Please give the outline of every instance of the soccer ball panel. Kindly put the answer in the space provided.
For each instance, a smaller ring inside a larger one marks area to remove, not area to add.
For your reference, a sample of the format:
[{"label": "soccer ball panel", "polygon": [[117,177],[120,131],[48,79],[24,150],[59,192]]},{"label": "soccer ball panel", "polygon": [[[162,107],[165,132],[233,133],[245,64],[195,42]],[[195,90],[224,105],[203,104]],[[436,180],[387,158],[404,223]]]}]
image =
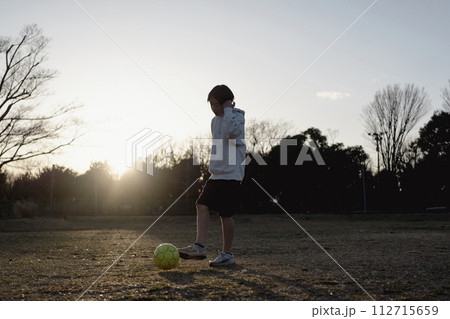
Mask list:
[{"label": "soccer ball panel", "polygon": [[173,268],[177,266],[179,259],[179,255],[178,251],[174,245],[165,243],[166,244],[162,244],[157,247],[154,253],[154,262],[157,267],[161,269],[168,270]]}]

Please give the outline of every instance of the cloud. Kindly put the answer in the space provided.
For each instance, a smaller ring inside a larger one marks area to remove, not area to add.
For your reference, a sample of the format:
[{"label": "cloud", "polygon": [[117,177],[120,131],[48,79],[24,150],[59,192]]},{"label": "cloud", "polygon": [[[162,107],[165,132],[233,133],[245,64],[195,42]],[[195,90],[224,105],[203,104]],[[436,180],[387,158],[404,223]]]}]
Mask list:
[{"label": "cloud", "polygon": [[349,93],[345,93],[334,91],[323,91],[321,92],[317,92],[316,95],[317,97],[327,99],[336,100],[341,99],[346,97],[350,97],[350,95]]}]

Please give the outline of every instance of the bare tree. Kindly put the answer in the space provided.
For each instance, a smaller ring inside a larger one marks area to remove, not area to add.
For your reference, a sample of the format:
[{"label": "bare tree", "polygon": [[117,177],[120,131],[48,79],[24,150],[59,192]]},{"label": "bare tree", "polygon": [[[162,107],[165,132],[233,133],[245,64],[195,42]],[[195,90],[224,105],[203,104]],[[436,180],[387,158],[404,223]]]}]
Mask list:
[{"label": "bare tree", "polygon": [[292,124],[288,122],[282,121],[275,121],[265,120],[259,121],[256,119],[251,119],[247,121],[246,126],[245,138],[247,151],[252,152],[258,153],[261,155],[265,155],[269,153],[272,148],[280,143],[280,140],[287,137],[292,129]]},{"label": "bare tree", "polygon": [[[72,105],[61,106],[52,111],[44,113],[39,107],[40,103],[37,99],[45,94],[45,84],[56,76],[56,71],[45,68],[43,65],[46,60],[46,48],[49,40],[43,35],[41,30],[35,25],[24,26],[16,40],[9,37],[0,37],[0,78],[0,170],[6,165],[13,162],[24,160],[47,154],[51,154],[72,143],[79,136],[76,130],[78,121],[71,116],[76,107]],[[72,134],[67,138],[67,133],[72,130]]]},{"label": "bare tree", "polygon": [[442,89],[443,106],[445,111],[448,112],[450,112],[450,80],[448,81],[449,85],[449,86]]},{"label": "bare tree", "polygon": [[[388,171],[397,173],[400,168],[404,154],[407,148],[407,139],[408,135],[422,117],[426,114],[429,104],[428,94],[425,92],[424,88],[420,89],[412,84],[407,84],[402,88],[397,84],[393,85],[389,85],[381,91],[377,91],[373,102],[366,106],[363,111],[363,118],[365,125],[366,133],[380,137],[379,146],[383,167]],[[373,139],[374,147],[377,141]]]},{"label": "bare tree", "polygon": [[335,144],[336,139],[339,134],[339,131],[335,129],[327,129],[326,131],[326,135],[327,139],[332,143],[330,144]]},{"label": "bare tree", "polygon": [[161,146],[156,149],[153,154],[148,156],[153,156],[152,160],[156,168],[172,167],[180,163],[181,160],[187,158],[190,148],[186,141],[182,142],[177,141],[168,136],[161,142]]}]

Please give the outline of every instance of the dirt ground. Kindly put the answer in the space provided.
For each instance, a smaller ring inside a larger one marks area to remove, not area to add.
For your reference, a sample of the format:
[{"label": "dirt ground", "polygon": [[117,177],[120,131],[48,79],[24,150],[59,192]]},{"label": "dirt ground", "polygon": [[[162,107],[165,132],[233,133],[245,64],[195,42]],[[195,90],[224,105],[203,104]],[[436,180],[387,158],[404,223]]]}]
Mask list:
[{"label": "dirt ground", "polygon": [[[348,214],[292,215],[350,275],[348,275],[323,251],[286,214],[270,215],[241,215],[236,217],[236,230],[234,251],[237,264],[223,269],[209,268],[208,260],[214,259],[221,244],[221,232],[219,220],[212,214],[209,237],[208,259],[199,261],[180,260],[178,267],[169,271],[162,271],[154,266],[152,256],[157,245],[167,241],[179,247],[192,243],[195,238],[195,216],[177,216],[167,213],[102,277],[79,300],[371,300],[371,297],[377,300],[450,300],[450,254],[450,214],[398,214],[392,215],[374,214],[370,215]],[[63,219],[22,219],[0,220],[0,300],[76,300],[156,219],[156,217],[83,217]],[[351,275],[361,286],[357,285],[350,277]]]}]

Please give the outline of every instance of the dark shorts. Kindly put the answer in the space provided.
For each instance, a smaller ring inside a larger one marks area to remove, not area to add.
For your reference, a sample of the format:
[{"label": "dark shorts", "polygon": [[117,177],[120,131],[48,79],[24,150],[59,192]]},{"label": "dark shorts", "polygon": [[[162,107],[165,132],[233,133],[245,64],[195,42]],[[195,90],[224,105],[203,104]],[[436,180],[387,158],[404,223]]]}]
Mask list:
[{"label": "dark shorts", "polygon": [[201,204],[207,206],[211,210],[217,211],[221,217],[230,217],[239,212],[241,205],[241,181],[233,180],[213,180],[209,179],[203,187],[202,191],[195,204]]}]

